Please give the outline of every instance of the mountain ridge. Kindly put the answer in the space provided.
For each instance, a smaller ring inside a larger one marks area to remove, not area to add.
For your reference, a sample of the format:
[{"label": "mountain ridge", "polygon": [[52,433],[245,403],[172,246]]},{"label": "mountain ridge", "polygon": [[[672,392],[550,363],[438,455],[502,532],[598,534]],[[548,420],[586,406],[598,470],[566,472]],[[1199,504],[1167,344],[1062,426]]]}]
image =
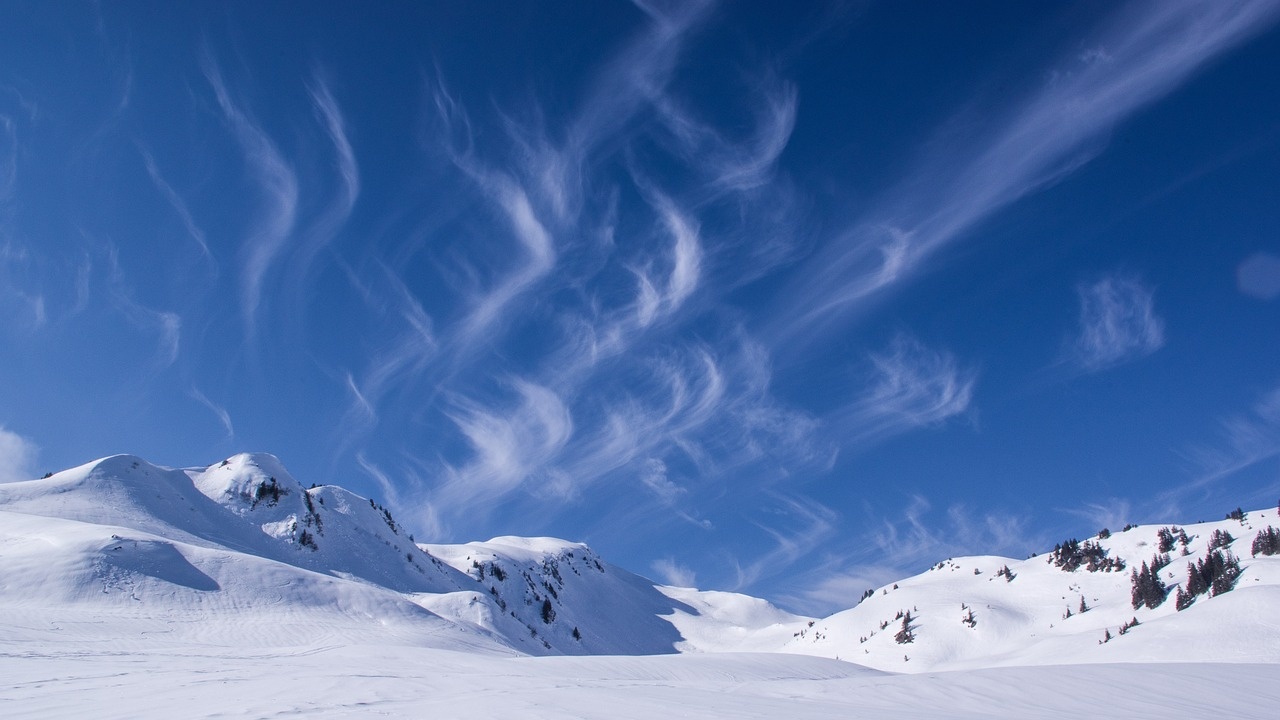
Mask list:
[{"label": "mountain ridge", "polygon": [[[0,485],[0,602],[14,614],[56,622],[106,612],[138,632],[195,632],[200,619],[220,615],[249,618],[243,636],[288,639],[283,627],[305,632],[516,655],[636,655],[741,651],[817,655],[899,673],[1028,665],[1180,661],[1280,663],[1280,637],[1262,620],[1280,599],[1280,556],[1250,553],[1250,546],[1280,522],[1275,509],[1236,512],[1222,521],[1175,526],[1143,525],[1060,543],[1051,553],[1020,560],[995,556],[950,557],[919,573],[851,599],[849,608],[820,619],[795,615],[749,595],[664,586],[606,562],[586,544],[551,538],[505,536],[456,545],[415,543],[385,507],[335,485],[305,487],[271,454],[246,452],[206,467],[163,468],[131,455],[114,455],[39,479]],[[1240,564],[1229,585],[1191,596],[1188,563],[1213,564],[1214,555]]]}]

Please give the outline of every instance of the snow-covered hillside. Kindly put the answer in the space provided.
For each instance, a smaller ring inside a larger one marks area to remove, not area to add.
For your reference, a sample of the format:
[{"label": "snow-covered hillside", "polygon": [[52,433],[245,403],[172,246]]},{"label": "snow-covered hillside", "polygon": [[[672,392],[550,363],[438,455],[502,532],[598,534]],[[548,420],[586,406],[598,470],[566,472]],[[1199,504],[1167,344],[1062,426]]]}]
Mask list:
[{"label": "snow-covered hillside", "polygon": [[[37,480],[0,485],[0,690],[6,713],[29,716],[167,717],[192,714],[192,697],[210,714],[262,716],[278,713],[444,715],[569,714],[586,717],[651,717],[677,707],[692,714],[744,717],[880,717],[897,710],[919,717],[1066,717],[1097,714],[1098,696],[1055,693],[1065,680],[1107,692],[1107,714],[1157,718],[1174,706],[1195,717],[1213,711],[1260,717],[1279,700],[1273,683],[1280,656],[1274,608],[1280,605],[1280,553],[1280,520],[1273,509],[1239,512],[1227,520],[1179,526],[1142,526],[1061,544],[1051,552],[1024,560],[987,556],[946,559],[919,575],[876,589],[850,609],[823,619],[799,617],[748,595],[661,586],[607,562],[584,544],[549,538],[502,537],[459,545],[417,545],[385,508],[338,487],[305,487],[272,456],[251,453],[199,468],[167,469],[131,456],[110,457]],[[1234,686],[1228,699],[1210,691],[1228,680]]]},{"label": "snow-covered hillside", "polygon": [[[380,634],[392,626],[399,635],[450,636],[433,642],[443,647],[475,644],[522,654],[658,654],[692,648],[682,632],[705,639],[699,649],[719,650],[720,631],[699,633],[699,619],[718,629],[735,601],[727,594],[680,591],[677,598],[648,580],[602,561],[588,546],[554,539],[504,538],[463,545],[416,545],[387,509],[336,486],[304,487],[270,454],[241,454],[207,467],[178,470],[158,467],[130,455],[113,456],[37,480],[0,486],[0,605],[46,610],[54,603],[65,616],[106,610],[122,619],[131,617],[153,632],[156,618],[166,618],[179,630],[215,613],[238,620],[245,637],[261,636],[263,628],[247,629],[268,618],[272,627],[345,629],[359,636],[361,623]],[[793,625],[803,620],[751,598],[765,610],[756,617],[743,616],[730,634],[740,635]]]},{"label": "snow-covered hillside", "polygon": [[[1280,555],[1253,554],[1255,540],[1270,527],[1280,531],[1276,509],[1241,512],[1236,519],[1185,525],[1144,525],[1060,545],[1057,551],[1023,560],[991,556],[962,557],[943,560],[922,574],[878,588],[855,607],[801,628],[786,644],[785,651],[839,658],[885,670],[916,672],[982,667],[1125,662],[1280,662],[1280,633],[1273,616],[1280,603]],[[1188,590],[1189,565],[1200,566],[1212,556],[1239,561],[1239,575],[1229,587],[1223,578],[1218,589],[1184,597],[1183,610],[1177,608],[1178,596]],[[1134,574],[1160,566],[1144,595],[1135,598]]]}]

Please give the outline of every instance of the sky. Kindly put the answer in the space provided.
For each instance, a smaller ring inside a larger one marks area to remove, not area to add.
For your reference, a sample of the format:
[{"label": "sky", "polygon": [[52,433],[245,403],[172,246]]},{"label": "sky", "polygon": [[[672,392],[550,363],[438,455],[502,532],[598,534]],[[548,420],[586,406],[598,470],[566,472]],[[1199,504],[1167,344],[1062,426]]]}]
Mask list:
[{"label": "sky", "polygon": [[1259,1],[1022,3],[836,2],[810,4],[641,0],[489,3],[7,2],[0,5],[0,481],[20,480],[121,452],[173,467],[208,465],[239,451],[273,452],[302,483],[337,484],[380,500],[419,541],[461,542],[501,535],[546,535],[587,542],[612,562],[662,582],[751,593],[813,615],[853,606],[863,591],[959,554],[1026,554],[1127,523],[1211,520],[1236,507],[1272,507],[1280,493],[1280,3]]}]

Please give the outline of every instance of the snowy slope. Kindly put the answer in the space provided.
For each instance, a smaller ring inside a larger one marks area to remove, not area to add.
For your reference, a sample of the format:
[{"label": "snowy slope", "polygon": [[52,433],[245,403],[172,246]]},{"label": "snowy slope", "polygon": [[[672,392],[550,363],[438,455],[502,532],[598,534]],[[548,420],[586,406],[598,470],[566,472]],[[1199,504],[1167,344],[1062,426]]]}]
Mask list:
[{"label": "snowy slope", "polygon": [[180,470],[156,467],[132,455],[113,456],[38,480],[0,485],[0,509],[131,529],[198,546],[236,551],[334,575],[359,578],[395,590],[437,592],[456,590],[470,584],[465,577],[422,552],[395,524],[389,515],[358,496],[336,487],[303,488],[272,455],[243,453],[207,468]]},{"label": "snowy slope", "polygon": [[[1092,539],[1110,559],[1122,562],[1126,568],[1090,572],[1085,565],[1069,571],[1056,565],[1048,554],[1023,560],[989,556],[951,558],[918,575],[880,588],[855,607],[801,628],[783,647],[785,651],[838,658],[886,670],[917,672],[981,667],[1124,662],[1247,662],[1280,663],[1280,628],[1274,620],[1275,607],[1280,607],[1280,555],[1251,557],[1251,545],[1259,532],[1270,526],[1280,527],[1275,509],[1250,512],[1243,518],[1182,526],[1146,525]],[[1183,612],[1175,608],[1176,589],[1187,584],[1188,564],[1205,556],[1214,531],[1227,532],[1236,539],[1225,549],[1238,558],[1242,571],[1232,590],[1213,597],[1202,595]],[[1133,606],[1131,574],[1158,553],[1160,528],[1187,534],[1186,555],[1178,542],[1169,550],[1169,563],[1157,573],[1168,597],[1154,608]],[[908,611],[910,615],[910,643],[897,641]],[[1137,619],[1138,624],[1120,635],[1121,626]],[[1006,565],[1013,579],[998,574]]]},{"label": "snowy slope", "polygon": [[676,646],[682,652],[762,652],[775,651],[791,638],[797,627],[807,627],[814,619],[789,613],[762,599],[736,593],[663,586],[659,590],[680,604],[668,618],[685,639]]},{"label": "snowy slope", "polygon": [[[166,618],[168,628],[192,628],[198,620],[225,614],[240,637],[279,635],[281,626],[358,635],[361,623],[434,637],[448,626],[452,642],[476,643],[526,654],[648,654],[758,647],[742,640],[766,624],[777,625],[801,620],[754,598],[692,591],[671,595],[650,581],[606,563],[585,545],[548,538],[503,538],[457,546],[415,544],[385,508],[336,486],[304,487],[270,454],[241,454],[207,467],[178,470],[158,467],[130,455],[113,456],[37,480],[0,486],[0,606],[19,608],[57,603],[61,618],[84,612],[114,612],[120,623],[131,617],[153,632],[146,618]],[[745,603],[760,610],[759,618],[729,610]]]},{"label": "snowy slope", "polygon": [[[656,586],[653,582],[603,561],[586,545],[550,538],[499,537],[488,541],[454,545],[425,545],[427,551],[475,579],[498,605],[498,616],[477,616],[484,608],[473,603],[471,617],[455,612],[440,601],[424,601],[425,605],[441,615],[472,621],[483,628],[499,630],[502,635],[522,640],[527,636],[535,654],[540,643],[544,650],[567,654],[656,654],[695,650],[709,651],[761,649],[760,645],[777,647],[776,641],[765,631],[770,627],[788,626],[805,619],[785,612],[760,599],[726,593],[713,593]],[[764,633],[764,643],[748,641]]]},{"label": "snowy slope", "polygon": [[283,558],[292,564],[340,576],[358,578],[401,592],[449,592],[472,588],[470,580],[421,550],[396,523],[389,511],[336,485],[307,488],[292,477],[275,456],[260,453],[238,455],[205,469],[184,471],[199,491],[273,539],[284,549]]},{"label": "snowy slope", "polygon": [[[1175,542],[1158,577],[1167,600],[1135,609],[1131,601],[1132,573],[1159,552],[1161,526],[1143,526],[1088,540],[1081,547],[1095,547],[1093,562],[1063,568],[1049,555],[1020,560],[990,556],[947,559],[917,576],[878,589],[856,607],[820,620],[795,616],[751,596],[661,586],[606,562],[583,544],[548,538],[501,537],[462,545],[416,545],[385,509],[340,487],[304,487],[271,455],[246,453],[203,468],[166,469],[127,455],[110,457],[39,480],[0,485],[0,605],[8,617],[70,617],[104,612],[130,627],[190,631],[213,616],[229,619],[236,637],[292,637],[285,631],[358,638],[365,630],[436,648],[470,647],[528,655],[627,655],[740,651],[819,655],[901,673],[986,667],[1123,662],[1280,662],[1280,634],[1270,616],[1280,597],[1280,555],[1252,557],[1249,546],[1263,528],[1280,525],[1275,510],[1253,511],[1238,519],[1168,528],[1187,542]],[[1214,532],[1229,532],[1235,540],[1222,549],[1240,560],[1241,574],[1230,592],[1201,595],[1182,612],[1175,608],[1177,585],[1187,583],[1187,563],[1207,556]],[[897,637],[907,620],[910,638]]]},{"label": "snowy slope", "polygon": [[[1170,563],[1158,572],[1160,602],[1133,608],[1131,575],[1160,550],[1162,526],[1143,526],[1088,540],[1093,561],[1059,567],[1063,552],[1022,560],[989,556],[947,559],[925,573],[890,584],[848,610],[820,620],[795,616],[752,596],[662,586],[609,564],[585,545],[549,538],[502,537],[463,545],[415,545],[383,507],[337,487],[304,487],[273,457],[256,453],[185,471],[157,467],[131,456],[113,456],[39,480],[0,485],[0,704],[14,717],[254,717],[303,713],[322,717],[411,716],[644,718],[677,713],[706,717],[1017,717],[1270,715],[1280,699],[1275,680],[1280,662],[1280,555],[1252,557],[1252,541],[1268,527],[1280,527],[1275,510],[1253,511],[1238,519],[1168,528],[1164,539],[1186,535],[1170,547]],[[1180,612],[1174,605],[1179,585],[1188,585],[1187,563],[1205,557],[1218,531],[1234,538],[1220,550],[1239,559],[1241,572],[1230,591],[1200,595]],[[909,610],[910,643],[895,641]]]},{"label": "snowy slope", "polygon": [[348,642],[265,649],[156,641],[131,645],[80,643],[71,628],[63,628],[61,639],[11,643],[0,637],[0,702],[7,717],[34,718],[91,717],[100,720],[299,717],[318,718],[580,718],[584,720],[646,720],[665,717],[727,718],[975,720],[992,718],[1073,720],[1101,717],[1160,720],[1175,717],[1267,718],[1280,701],[1275,665],[1137,664],[997,668],[955,673],[889,674],[830,659],[777,654],[693,654],[685,655],[510,658],[416,647]]}]

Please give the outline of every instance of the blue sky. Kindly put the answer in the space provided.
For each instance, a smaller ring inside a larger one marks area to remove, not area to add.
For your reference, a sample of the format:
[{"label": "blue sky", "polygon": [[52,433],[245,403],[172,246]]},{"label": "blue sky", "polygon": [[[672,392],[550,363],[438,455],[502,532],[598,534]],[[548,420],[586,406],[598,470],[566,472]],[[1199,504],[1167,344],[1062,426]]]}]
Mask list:
[{"label": "blue sky", "polygon": [[4,3],[0,23],[0,480],[27,477],[124,451],[175,466],[209,464],[236,451],[272,451],[304,482],[335,483],[381,499],[420,540],[451,542],[515,533],[585,540],[615,562],[663,581],[750,592],[812,614],[854,605],[863,589],[963,552],[1023,554],[1124,522],[1212,519],[1237,506],[1271,506],[1280,494],[1280,99],[1280,3],[1192,2],[763,4],[694,2],[402,3]]}]

